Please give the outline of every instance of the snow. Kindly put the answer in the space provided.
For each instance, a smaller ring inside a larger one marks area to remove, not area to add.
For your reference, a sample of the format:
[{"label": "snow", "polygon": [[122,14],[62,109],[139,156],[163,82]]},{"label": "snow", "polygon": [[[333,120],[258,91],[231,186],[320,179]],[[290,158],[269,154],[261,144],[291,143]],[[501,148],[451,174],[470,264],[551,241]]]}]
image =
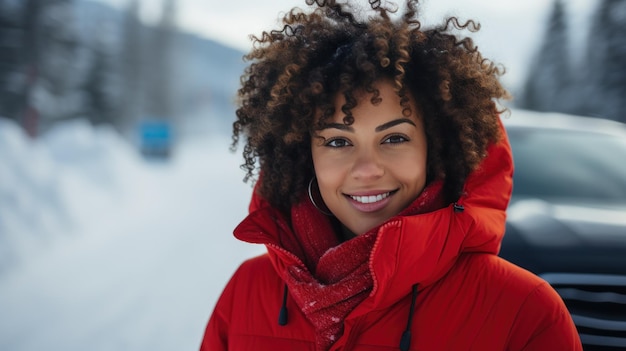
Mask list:
[{"label": "snow", "polygon": [[134,148],[109,128],[93,128],[84,121],[67,122],[35,141],[28,138],[11,121],[0,119],[0,350],[197,350],[212,309],[228,278],[244,259],[263,253],[264,247],[238,242],[232,235],[232,230],[245,215],[251,187],[241,181],[244,174],[239,168],[240,156],[228,151],[229,137],[204,136],[181,141],[172,160],[168,162],[147,161],[140,157]]}]

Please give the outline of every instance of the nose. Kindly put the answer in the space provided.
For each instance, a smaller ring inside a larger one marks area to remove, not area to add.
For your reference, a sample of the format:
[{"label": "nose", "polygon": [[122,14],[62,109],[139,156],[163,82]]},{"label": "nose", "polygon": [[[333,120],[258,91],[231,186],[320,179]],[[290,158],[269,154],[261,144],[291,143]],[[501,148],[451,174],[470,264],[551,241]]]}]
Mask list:
[{"label": "nose", "polygon": [[361,149],[358,153],[352,168],[352,175],[354,179],[365,181],[369,181],[378,179],[384,175],[385,169],[379,154],[375,150],[367,149]]}]

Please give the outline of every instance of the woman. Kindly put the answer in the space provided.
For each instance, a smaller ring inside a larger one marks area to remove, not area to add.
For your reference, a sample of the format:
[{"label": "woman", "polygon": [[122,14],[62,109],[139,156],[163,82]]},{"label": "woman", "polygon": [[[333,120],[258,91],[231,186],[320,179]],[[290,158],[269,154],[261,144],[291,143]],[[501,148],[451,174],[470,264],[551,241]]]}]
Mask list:
[{"label": "woman", "polygon": [[243,77],[233,142],[245,135],[244,159],[249,178],[260,170],[248,217],[234,230],[237,239],[266,245],[268,254],[244,262],[226,286],[209,321],[200,350],[582,350],[575,327],[561,299],[546,282],[496,256],[504,232],[505,212],[511,192],[513,166],[509,147],[494,100],[509,97],[498,81],[501,71],[478,52],[469,38],[460,39],[449,32],[478,27],[471,21],[463,25],[454,17],[438,28],[421,29],[417,16],[417,1],[408,1],[404,14],[394,19],[379,1],[369,1],[374,14],[360,20],[359,11],[334,1],[306,1],[317,8],[308,14],[296,8],[285,16],[283,31],[264,32],[247,58],[252,61]]}]

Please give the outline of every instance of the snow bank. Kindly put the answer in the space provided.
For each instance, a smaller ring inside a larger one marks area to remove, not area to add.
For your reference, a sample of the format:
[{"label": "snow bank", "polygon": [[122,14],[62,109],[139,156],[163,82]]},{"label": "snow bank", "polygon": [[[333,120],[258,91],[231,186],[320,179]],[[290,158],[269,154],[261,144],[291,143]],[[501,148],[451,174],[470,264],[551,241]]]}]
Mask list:
[{"label": "snow bank", "polygon": [[60,126],[37,141],[30,140],[11,122],[0,118],[0,263],[3,269],[0,273],[0,349],[13,351],[38,349],[65,350],[196,350],[211,310],[224,285],[236,267],[246,258],[264,252],[262,247],[237,242],[232,236],[232,229],[245,215],[251,187],[241,182],[240,157],[227,152],[229,140],[223,137],[188,140],[178,147],[175,158],[168,162],[148,162],[140,158],[132,147],[110,129],[95,128],[79,120]]}]

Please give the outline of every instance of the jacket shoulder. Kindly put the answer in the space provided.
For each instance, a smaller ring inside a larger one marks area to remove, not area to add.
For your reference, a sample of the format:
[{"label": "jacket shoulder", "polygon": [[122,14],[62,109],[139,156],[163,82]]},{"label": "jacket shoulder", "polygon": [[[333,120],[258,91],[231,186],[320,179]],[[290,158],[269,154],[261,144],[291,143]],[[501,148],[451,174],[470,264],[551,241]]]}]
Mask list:
[{"label": "jacket shoulder", "polygon": [[201,351],[226,351],[233,344],[232,335],[245,324],[247,315],[246,311],[251,300],[260,298],[258,293],[268,293],[268,291],[260,291],[256,286],[272,286],[268,281],[274,282],[277,278],[267,253],[244,261],[237,269],[224,288],[215,306],[207,325],[201,345]]},{"label": "jacket shoulder", "polygon": [[258,275],[266,276],[269,275],[275,275],[275,272],[268,254],[263,254],[258,256],[245,260],[239,267],[236,271],[233,276],[234,279],[241,279],[251,275],[253,276]]},{"label": "jacket shoulder", "polygon": [[468,253],[460,256],[457,266],[461,273],[469,275],[482,282],[487,282],[495,289],[503,289],[507,294],[522,297],[526,295],[541,285],[548,285],[548,283],[535,274],[508,261],[494,254],[474,253]]},{"label": "jacket shoulder", "polygon": [[466,275],[476,281],[475,287],[478,291],[489,289],[491,298],[489,303],[492,304],[486,319],[486,326],[493,324],[494,329],[506,327],[502,331],[506,331],[507,340],[504,340],[510,350],[581,350],[580,340],[577,331],[570,315],[563,301],[556,291],[544,280],[538,276],[495,255],[487,254],[467,254],[460,257],[460,266]]},{"label": "jacket shoulder", "polygon": [[292,299],[287,299],[287,306],[289,313],[289,328],[279,325],[278,320],[285,284],[277,273],[268,254],[264,254],[244,261],[236,271],[224,289],[209,321],[200,351],[244,350],[257,350],[261,351],[283,349],[291,349],[308,350],[313,344],[313,337],[304,316],[302,315]]},{"label": "jacket shoulder", "polygon": [[[223,292],[223,296],[227,294],[231,296],[234,303],[236,303],[235,308],[243,307],[257,299],[261,299],[262,296],[277,296],[278,301],[282,293],[281,287],[284,283],[275,270],[267,253],[259,256],[251,258],[243,262],[234,273]],[[250,295],[257,292],[255,297]]]}]

